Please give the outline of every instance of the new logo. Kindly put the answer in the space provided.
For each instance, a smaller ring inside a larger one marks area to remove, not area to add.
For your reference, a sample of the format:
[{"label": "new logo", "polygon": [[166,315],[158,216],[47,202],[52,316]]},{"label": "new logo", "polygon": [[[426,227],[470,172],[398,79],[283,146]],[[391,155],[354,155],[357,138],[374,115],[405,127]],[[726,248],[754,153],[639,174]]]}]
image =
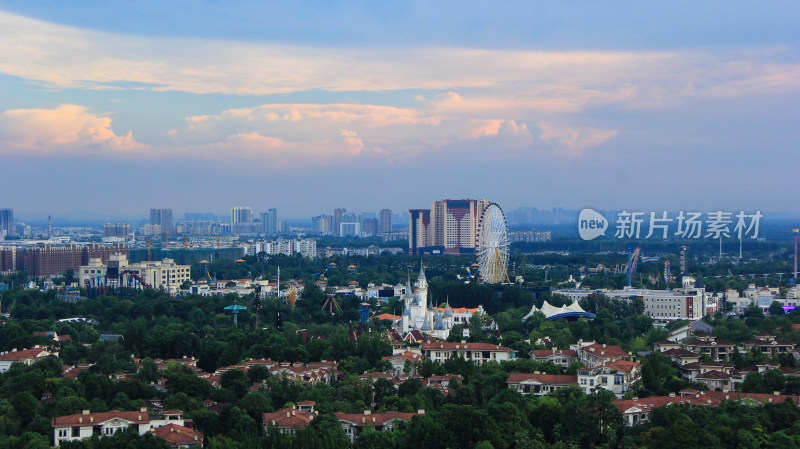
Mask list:
[{"label": "new logo", "polygon": [[584,209],[579,213],[578,226],[579,236],[584,240],[591,240],[605,234],[608,227],[608,222],[602,214],[591,209]]}]

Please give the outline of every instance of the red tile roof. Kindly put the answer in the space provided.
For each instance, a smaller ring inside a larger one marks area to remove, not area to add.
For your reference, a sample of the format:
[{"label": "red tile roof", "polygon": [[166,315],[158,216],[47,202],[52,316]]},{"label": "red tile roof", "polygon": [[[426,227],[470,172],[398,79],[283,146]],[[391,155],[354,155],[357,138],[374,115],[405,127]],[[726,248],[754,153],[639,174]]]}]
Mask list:
[{"label": "red tile roof", "polygon": [[594,343],[596,344],[589,345],[582,348],[585,351],[593,354],[596,356],[604,358],[618,358],[627,357],[630,355],[619,346],[613,345],[605,345]]},{"label": "red tile roof", "polygon": [[334,413],[339,421],[346,421],[357,426],[372,426],[383,425],[394,420],[405,421],[405,422],[409,421],[415,416],[421,416],[421,414],[415,413],[407,413],[390,411],[391,412],[363,414],[351,414],[339,412]]},{"label": "red tile roof", "polygon": [[271,413],[264,413],[262,418],[265,425],[281,428],[301,429],[307,427],[312,420],[316,417],[315,413],[303,411],[292,408],[287,408]]},{"label": "red tile roof", "polygon": [[381,359],[384,360],[389,360],[393,359],[400,358],[408,360],[412,362],[416,362],[422,359],[421,355],[410,351],[406,351],[401,353],[390,356],[386,356]]},{"label": "red tile roof", "polygon": [[641,366],[639,363],[630,361],[622,360],[615,361],[607,362],[603,365],[620,372],[629,373],[636,368]]},{"label": "red tile roof", "polygon": [[647,412],[652,409],[674,403],[679,403],[695,405],[705,405],[714,407],[725,401],[730,400],[735,401],[746,400],[764,403],[782,403],[788,399],[792,399],[796,404],[799,396],[733,392],[729,393],[715,391],[704,391],[693,395],[669,397],[670,396],[662,396],[642,398],[634,400],[617,400],[612,403],[623,413],[633,407],[637,407]]},{"label": "red tile roof", "polygon": [[1,354],[0,355],[0,361],[21,361],[34,359],[39,356],[40,356],[42,352],[46,352],[46,348],[32,348],[15,351],[11,351]]},{"label": "red tile roof", "polygon": [[202,445],[203,441],[203,434],[200,432],[194,429],[174,424],[168,424],[149,431],[151,433],[166,440],[169,445],[174,448],[191,445]]},{"label": "red tile roof", "polygon": [[578,385],[578,381],[577,376],[571,375],[560,375],[520,373],[510,373],[506,383],[512,384],[530,380],[536,381],[543,384],[558,385]]},{"label": "red tile roof", "polygon": [[55,427],[94,425],[98,425],[109,420],[117,418],[139,424],[144,424],[149,423],[149,416],[148,412],[132,411],[125,411],[114,410],[107,412],[88,413],[75,414],[53,418],[51,425]]},{"label": "red tile roof", "polygon": [[552,350],[554,349],[547,349],[543,350],[533,350],[534,356],[537,358],[543,358],[548,357],[552,355],[558,354],[567,356],[572,357],[576,357],[577,355],[576,351],[569,349],[562,350],[560,349]]}]

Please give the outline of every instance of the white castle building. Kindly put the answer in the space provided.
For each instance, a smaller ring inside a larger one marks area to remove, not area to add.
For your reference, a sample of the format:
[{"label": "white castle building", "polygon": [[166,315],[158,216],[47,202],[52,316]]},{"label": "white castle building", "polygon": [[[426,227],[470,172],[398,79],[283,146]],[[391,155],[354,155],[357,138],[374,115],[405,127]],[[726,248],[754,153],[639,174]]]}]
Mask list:
[{"label": "white castle building", "polygon": [[[451,310],[448,302],[443,312],[440,308],[434,307],[429,297],[427,281],[423,267],[421,267],[417,283],[417,290],[412,292],[410,277],[407,283],[405,295],[403,296],[404,308],[400,321],[394,326],[405,335],[410,331],[418,330],[422,333],[436,338],[445,339],[449,336],[450,331],[455,324],[465,324],[456,322],[456,314]],[[466,310],[467,314],[471,315],[477,309],[472,309],[472,311]],[[463,321],[468,322],[467,317],[459,317]]]}]

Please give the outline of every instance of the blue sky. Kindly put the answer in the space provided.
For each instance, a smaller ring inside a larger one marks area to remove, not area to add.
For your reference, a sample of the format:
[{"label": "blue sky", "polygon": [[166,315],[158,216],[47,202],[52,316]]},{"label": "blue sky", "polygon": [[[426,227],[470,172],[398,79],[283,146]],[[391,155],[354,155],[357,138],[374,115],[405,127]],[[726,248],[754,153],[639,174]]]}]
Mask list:
[{"label": "blue sky", "polygon": [[800,56],[796,26],[800,5],[795,2],[670,2],[650,4],[643,2],[240,2],[26,2],[0,2],[0,150],[7,173],[0,203],[21,215],[71,215],[83,210],[102,216],[144,216],[150,207],[172,207],[179,214],[186,211],[225,212],[240,204],[258,211],[276,206],[284,217],[304,217],[342,207],[358,211],[427,207],[435,198],[486,197],[509,209],[520,206],[658,210],[704,208],[799,211],[790,196],[797,187]]}]

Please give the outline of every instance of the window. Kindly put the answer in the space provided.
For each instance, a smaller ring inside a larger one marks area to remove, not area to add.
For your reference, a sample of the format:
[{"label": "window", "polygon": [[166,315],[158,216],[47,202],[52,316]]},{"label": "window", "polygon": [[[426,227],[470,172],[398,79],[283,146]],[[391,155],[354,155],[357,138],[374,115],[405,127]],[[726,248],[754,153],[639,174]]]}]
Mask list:
[{"label": "window", "polygon": [[58,436],[61,437],[67,437],[68,435],[68,429],[59,429],[58,432]]}]

